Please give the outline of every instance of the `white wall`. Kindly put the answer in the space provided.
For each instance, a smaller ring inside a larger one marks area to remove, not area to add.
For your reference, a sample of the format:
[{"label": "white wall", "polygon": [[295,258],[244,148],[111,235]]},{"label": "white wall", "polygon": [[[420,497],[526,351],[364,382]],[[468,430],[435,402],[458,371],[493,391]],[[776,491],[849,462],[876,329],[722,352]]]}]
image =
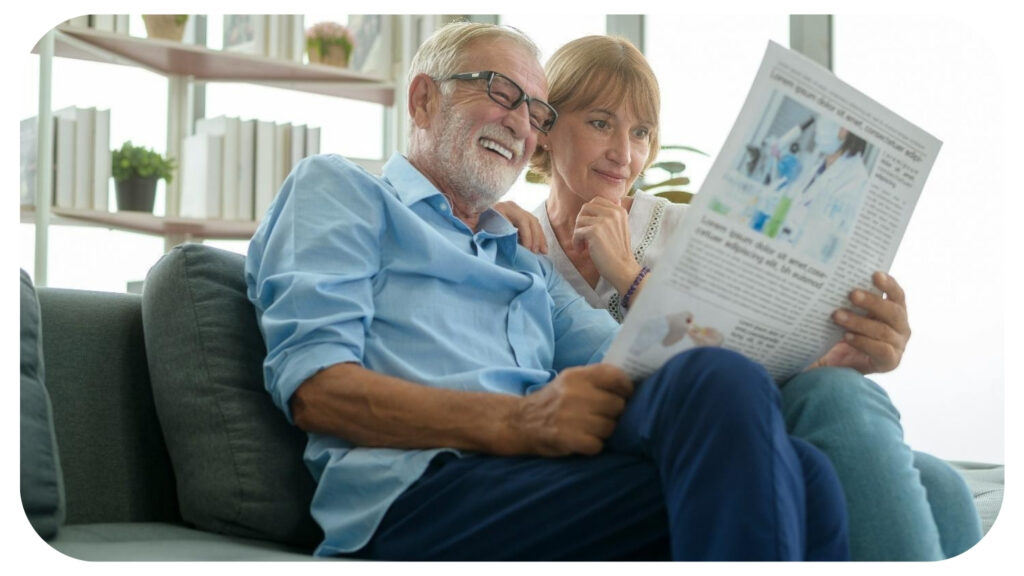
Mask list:
[{"label": "white wall", "polygon": [[902,413],[909,444],[946,458],[1004,462],[1005,317],[1003,279],[1006,257],[1001,216],[1004,212],[1002,171],[1004,163],[1013,161],[1014,149],[1002,146],[1008,114],[1015,115],[1017,103],[1005,99],[1010,70],[1000,63],[989,18],[959,14],[935,16],[837,16],[835,20],[835,71],[837,75],[944,141],[942,148],[892,268],[892,274],[906,288],[913,335],[901,369],[879,378]]}]

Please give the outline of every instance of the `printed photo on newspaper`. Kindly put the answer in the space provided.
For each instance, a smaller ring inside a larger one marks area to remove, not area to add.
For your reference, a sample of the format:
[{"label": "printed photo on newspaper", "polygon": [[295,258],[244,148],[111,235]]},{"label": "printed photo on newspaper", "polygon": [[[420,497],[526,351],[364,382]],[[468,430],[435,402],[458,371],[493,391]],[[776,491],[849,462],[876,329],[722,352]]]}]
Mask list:
[{"label": "printed photo on newspaper", "polygon": [[870,280],[874,271],[888,271],[942,142],[843,82],[812,60],[771,42],[739,116],[692,204],[626,318],[604,361],[620,366],[634,379],[647,376],[676,354],[696,346],[720,346],[735,350],[762,364],[777,382],[783,382],[822,356],[838,342],[844,332],[830,318],[835,309],[851,306],[847,297],[854,288],[878,292]]}]

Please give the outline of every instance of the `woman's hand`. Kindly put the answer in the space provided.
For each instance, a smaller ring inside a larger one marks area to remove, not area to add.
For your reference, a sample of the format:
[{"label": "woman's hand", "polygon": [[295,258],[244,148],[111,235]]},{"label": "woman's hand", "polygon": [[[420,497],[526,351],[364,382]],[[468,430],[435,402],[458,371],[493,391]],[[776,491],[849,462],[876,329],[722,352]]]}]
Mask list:
[{"label": "woman's hand", "polygon": [[591,260],[601,275],[613,285],[620,294],[624,294],[636,278],[642,267],[635,259],[632,253],[627,211],[621,204],[599,197],[585,203],[577,218],[573,238],[573,245],[578,249],[586,249]]},{"label": "woman's hand", "polygon": [[845,337],[821,358],[812,364],[810,368],[829,366],[850,367],[864,374],[887,372],[895,369],[899,364],[911,334],[907,312],[904,291],[892,276],[877,271],[873,276],[873,282],[882,292],[882,296],[855,289],[850,296],[852,303],[868,312],[864,317],[840,308],[833,315],[833,321],[847,330]]},{"label": "woman's hand", "polygon": [[500,213],[506,218],[517,228],[519,244],[534,253],[547,254],[547,242],[539,220],[532,214],[523,209],[515,203],[510,201],[503,201],[494,205],[494,209]]}]

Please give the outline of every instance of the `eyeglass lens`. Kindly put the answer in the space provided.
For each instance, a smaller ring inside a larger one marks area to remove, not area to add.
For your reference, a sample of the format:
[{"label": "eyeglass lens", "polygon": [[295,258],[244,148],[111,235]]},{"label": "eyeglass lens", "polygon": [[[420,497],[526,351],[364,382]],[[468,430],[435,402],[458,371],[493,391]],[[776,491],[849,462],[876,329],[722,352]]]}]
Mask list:
[{"label": "eyeglass lens", "polygon": [[[513,109],[519,105],[525,97],[525,93],[520,87],[505,76],[495,73],[488,84],[488,88],[491,98],[506,108]],[[530,99],[527,103],[531,124],[541,130],[547,132],[553,125],[555,117],[551,108],[542,102]]]}]

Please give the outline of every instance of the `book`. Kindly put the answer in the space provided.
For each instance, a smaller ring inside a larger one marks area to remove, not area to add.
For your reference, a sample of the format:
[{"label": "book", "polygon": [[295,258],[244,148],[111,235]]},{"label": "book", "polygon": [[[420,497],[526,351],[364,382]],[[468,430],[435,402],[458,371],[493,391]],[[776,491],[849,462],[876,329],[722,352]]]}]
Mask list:
[{"label": "book", "polygon": [[205,134],[218,135],[222,137],[221,194],[221,201],[220,218],[227,220],[239,220],[239,201],[240,193],[239,186],[240,174],[239,151],[239,138],[240,118],[221,115],[213,118],[201,118],[196,121],[195,130],[197,134]]},{"label": "book", "polygon": [[93,179],[91,209],[99,211],[108,211],[109,201],[112,161],[110,142],[110,109],[95,110],[94,125],[94,135],[92,147],[93,157]]},{"label": "book", "polygon": [[53,120],[54,128],[54,152],[53,205],[60,208],[74,208],[75,157],[76,133],[75,119],[55,116]]},{"label": "book", "polygon": [[292,61],[302,63],[305,52],[305,32],[303,15],[299,14],[294,14],[290,16],[290,26],[288,58]]},{"label": "book", "polygon": [[265,24],[266,28],[266,53],[268,57],[301,62],[305,51],[305,31],[303,25],[303,17],[299,15],[290,15],[279,14],[267,16]]},{"label": "book", "polygon": [[291,145],[292,127],[290,123],[275,123],[274,148],[274,173],[272,181],[274,185],[274,190],[275,194],[282,184],[291,170]]},{"label": "book", "polygon": [[239,192],[238,211],[239,219],[250,221],[255,220],[255,182],[256,140],[256,119],[240,120],[239,129],[239,175],[238,188]]},{"label": "book", "polygon": [[94,162],[93,157],[95,113],[95,108],[68,107],[54,112],[54,117],[61,117],[75,120],[75,153],[73,184],[73,202],[71,207],[79,209],[90,209],[92,205],[93,189],[94,184],[93,173]]},{"label": "book", "polygon": [[200,133],[186,137],[183,142],[182,177],[179,214],[183,217],[210,219],[219,219],[221,215],[222,156],[223,136]]},{"label": "book", "polygon": [[290,139],[290,150],[291,150],[289,166],[289,172],[306,154],[306,135],[307,127],[304,125],[292,125],[292,131]]},{"label": "book", "polygon": [[114,15],[108,14],[104,14],[102,15],[90,15],[91,25],[92,28],[97,30],[109,32],[115,32],[116,26],[116,19]]},{"label": "book", "polygon": [[129,35],[129,30],[130,16],[127,14],[123,14],[119,15],[114,15],[115,20],[114,31],[119,34]]},{"label": "book", "polygon": [[284,22],[285,15],[268,15],[266,25],[267,29],[266,38],[266,56],[270,58],[286,58],[284,51],[287,43],[284,37],[287,32],[287,28]]},{"label": "book", "polygon": [[306,132],[306,147],[305,156],[312,156],[320,153],[320,134],[321,130],[320,127],[308,126]]},{"label": "book", "polygon": [[274,181],[275,173],[274,163],[275,137],[275,124],[270,121],[257,120],[255,132],[254,193],[254,219],[258,221],[262,219],[278,189]]}]

